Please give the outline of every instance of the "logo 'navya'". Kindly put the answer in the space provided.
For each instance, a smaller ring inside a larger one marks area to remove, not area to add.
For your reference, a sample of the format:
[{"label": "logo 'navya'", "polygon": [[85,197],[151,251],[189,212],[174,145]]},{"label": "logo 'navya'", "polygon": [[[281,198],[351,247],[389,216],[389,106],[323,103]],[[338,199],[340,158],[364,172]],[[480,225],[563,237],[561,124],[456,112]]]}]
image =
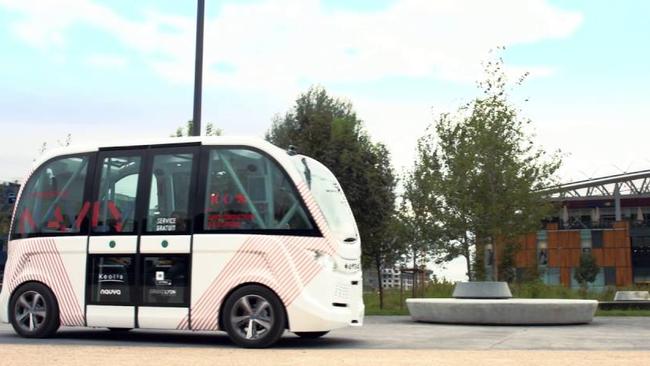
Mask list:
[{"label": "logo 'navya'", "polygon": [[121,290],[119,289],[101,289],[100,291],[100,295],[115,295],[120,296],[121,294]]}]

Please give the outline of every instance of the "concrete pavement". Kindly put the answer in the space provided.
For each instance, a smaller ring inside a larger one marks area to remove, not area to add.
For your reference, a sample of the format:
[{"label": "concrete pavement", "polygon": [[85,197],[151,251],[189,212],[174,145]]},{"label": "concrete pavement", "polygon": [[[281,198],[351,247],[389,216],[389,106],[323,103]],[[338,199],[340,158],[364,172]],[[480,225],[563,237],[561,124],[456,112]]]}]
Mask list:
[{"label": "concrete pavement", "polygon": [[[596,317],[593,323],[585,325],[557,326],[484,326],[431,324],[411,322],[408,316],[367,316],[363,327],[336,330],[319,340],[304,340],[287,333],[275,348],[301,350],[374,349],[453,350],[514,350],[565,351],[586,350],[611,351],[650,351],[650,317]],[[126,333],[113,333],[103,329],[77,328],[63,328],[51,339],[26,339],[16,336],[10,325],[2,324],[0,328],[0,351],[10,345],[87,346],[117,346],[121,348],[141,347],[220,348],[228,349],[234,347],[223,332],[215,333],[137,330]]]}]

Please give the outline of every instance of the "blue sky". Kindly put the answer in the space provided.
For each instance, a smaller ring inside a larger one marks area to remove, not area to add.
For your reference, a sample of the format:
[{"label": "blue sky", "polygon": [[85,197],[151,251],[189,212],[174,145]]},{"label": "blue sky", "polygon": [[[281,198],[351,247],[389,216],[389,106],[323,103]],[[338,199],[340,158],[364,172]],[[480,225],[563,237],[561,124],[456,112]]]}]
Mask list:
[{"label": "blue sky", "polygon": [[[561,149],[566,156],[561,179],[568,180],[650,168],[647,145],[650,86],[650,21],[650,2],[641,0],[620,2],[584,0],[565,1],[393,0],[264,0],[226,1],[206,0],[206,53],[203,121],[212,121],[228,135],[264,135],[274,114],[287,112],[298,94],[314,84],[324,85],[332,94],[350,99],[374,139],[386,143],[400,172],[412,162],[415,143],[438,112],[451,111],[478,94],[474,81],[481,76],[481,63],[496,46],[507,46],[503,55],[512,75],[530,70],[531,78],[512,95],[524,115],[532,119],[538,143],[549,150]],[[73,143],[143,137],[167,136],[191,117],[195,2],[171,0],[61,0],[49,2],[30,0],[0,0],[0,179],[19,179],[28,169],[43,141],[53,146],[71,132]]]}]

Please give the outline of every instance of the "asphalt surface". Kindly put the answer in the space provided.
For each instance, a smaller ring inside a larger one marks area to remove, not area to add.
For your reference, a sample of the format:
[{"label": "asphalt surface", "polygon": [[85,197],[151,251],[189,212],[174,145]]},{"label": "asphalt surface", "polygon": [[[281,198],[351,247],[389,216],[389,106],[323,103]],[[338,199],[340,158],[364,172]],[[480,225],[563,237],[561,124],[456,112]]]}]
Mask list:
[{"label": "asphalt surface", "polygon": [[[650,317],[597,317],[592,324],[563,326],[493,326],[451,325],[415,323],[405,316],[367,316],[363,327],[336,330],[318,340],[303,340],[287,332],[274,349],[301,350],[401,349],[426,350],[526,350],[551,351],[650,351]],[[135,330],[124,333],[116,333],[100,328],[61,328],[53,339],[25,339],[16,335],[10,325],[0,323],[0,351],[10,345],[19,346],[37,345],[46,346],[100,346],[125,348],[140,347],[214,348],[229,349],[234,348],[225,333],[219,332],[210,333],[194,332]]]}]

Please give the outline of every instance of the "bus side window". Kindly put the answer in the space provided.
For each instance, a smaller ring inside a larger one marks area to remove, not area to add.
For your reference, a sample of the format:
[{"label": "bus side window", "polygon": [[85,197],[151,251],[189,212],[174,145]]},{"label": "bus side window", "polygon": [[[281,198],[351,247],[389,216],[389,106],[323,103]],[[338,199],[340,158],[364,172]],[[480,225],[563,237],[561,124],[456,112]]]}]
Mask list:
[{"label": "bus side window", "polygon": [[159,154],[154,156],[149,202],[147,214],[146,231],[150,233],[170,232],[183,233],[188,231],[190,219],[189,212],[192,193],[190,189],[192,178],[192,170],[194,155],[190,153],[183,154]]},{"label": "bus side window", "polygon": [[93,205],[92,226],[93,233],[135,233],[135,213],[136,199],[141,161],[139,156],[120,157],[107,157],[103,160],[97,202]]},{"label": "bus side window", "polygon": [[233,149],[215,148],[210,151],[206,186],[204,231],[241,230],[312,230],[313,227],[294,187],[276,164],[266,156],[254,151],[243,149]]},{"label": "bus side window", "polygon": [[55,159],[43,165],[35,172],[24,187],[17,209],[12,234],[12,239],[25,238],[31,236],[45,236],[56,233],[72,234],[80,232],[82,223],[88,212],[89,205],[83,202],[84,192],[89,158],[85,155]]}]

